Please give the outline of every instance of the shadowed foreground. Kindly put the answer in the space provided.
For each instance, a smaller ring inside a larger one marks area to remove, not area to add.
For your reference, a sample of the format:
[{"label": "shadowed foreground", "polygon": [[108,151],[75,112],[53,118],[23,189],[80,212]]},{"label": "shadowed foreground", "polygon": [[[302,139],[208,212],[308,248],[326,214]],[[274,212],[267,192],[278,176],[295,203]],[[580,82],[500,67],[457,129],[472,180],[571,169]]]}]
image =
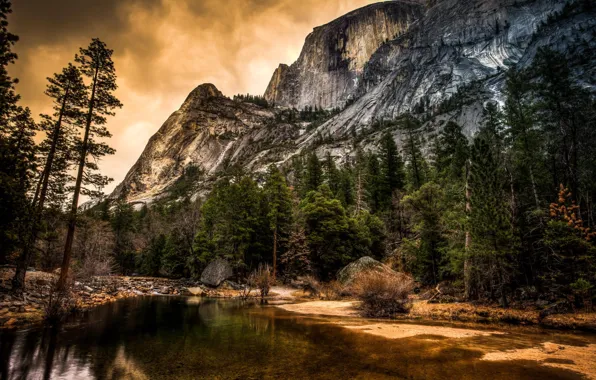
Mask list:
[{"label": "shadowed foreground", "polygon": [[123,300],[90,311],[60,330],[32,330],[17,332],[2,332],[0,336],[0,371],[2,379],[25,378],[177,378],[358,378],[377,379],[393,377],[402,378],[570,378],[581,378],[580,374],[566,369],[544,366],[534,360],[495,361],[481,360],[485,353],[535,347],[547,341],[576,346],[586,346],[596,340],[591,337],[566,334],[550,334],[513,330],[498,334],[489,333],[475,334],[459,339],[430,334],[413,336],[401,339],[390,339],[339,326],[331,319],[314,319],[273,308],[227,300],[211,300],[199,298],[143,297]]}]

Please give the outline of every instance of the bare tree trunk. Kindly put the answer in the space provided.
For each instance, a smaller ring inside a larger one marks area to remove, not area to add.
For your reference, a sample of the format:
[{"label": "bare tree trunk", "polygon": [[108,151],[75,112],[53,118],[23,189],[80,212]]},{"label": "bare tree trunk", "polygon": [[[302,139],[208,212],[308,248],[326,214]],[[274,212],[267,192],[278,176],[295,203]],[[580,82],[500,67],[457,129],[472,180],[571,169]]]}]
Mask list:
[{"label": "bare tree trunk", "polygon": [[74,240],[74,235],[76,227],[78,204],[82,183],[86,161],[87,152],[93,113],[94,109],[97,79],[98,78],[99,68],[96,68],[93,81],[92,93],[89,103],[89,108],[86,119],[86,123],[84,137],[81,148],[81,153],[79,165],[72,203],[69,218],[69,222],[60,276],[57,285],[57,290],[65,290],[72,253],[72,247]]}]

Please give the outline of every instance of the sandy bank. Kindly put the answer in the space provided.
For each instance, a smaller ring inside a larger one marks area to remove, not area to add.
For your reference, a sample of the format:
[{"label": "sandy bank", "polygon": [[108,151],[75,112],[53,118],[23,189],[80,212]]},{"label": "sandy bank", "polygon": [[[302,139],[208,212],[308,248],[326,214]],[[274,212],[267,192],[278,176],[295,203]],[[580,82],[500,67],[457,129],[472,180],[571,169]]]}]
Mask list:
[{"label": "sandy bank", "polygon": [[[573,329],[596,332],[596,313],[580,313],[551,315],[543,319],[539,318],[539,310],[529,310],[507,309],[497,307],[483,306],[478,306],[467,303],[433,304],[423,301],[416,301],[409,314],[398,315],[394,317],[399,320],[424,320],[470,322],[502,323],[524,325],[537,325],[545,327],[561,329]],[[328,316],[349,317],[359,316],[358,301],[313,301],[289,305],[278,306],[289,311],[305,314]]]},{"label": "sandy bank", "polygon": [[585,374],[590,379],[596,379],[596,344],[591,344],[586,347],[554,344],[550,342],[546,342],[537,347],[496,352],[491,352],[484,355],[481,360],[494,361],[529,360],[537,361],[546,366],[567,369]]}]

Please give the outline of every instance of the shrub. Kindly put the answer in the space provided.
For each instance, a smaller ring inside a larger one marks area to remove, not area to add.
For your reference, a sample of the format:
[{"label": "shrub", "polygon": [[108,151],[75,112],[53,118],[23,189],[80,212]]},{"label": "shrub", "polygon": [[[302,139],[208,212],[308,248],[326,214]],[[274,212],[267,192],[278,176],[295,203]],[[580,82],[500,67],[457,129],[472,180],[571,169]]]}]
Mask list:
[{"label": "shrub", "polygon": [[321,285],[317,279],[313,276],[309,275],[310,276],[306,276],[302,279],[303,281],[302,288],[305,293],[308,292],[311,296],[318,297],[321,295],[321,291],[322,289]]},{"label": "shrub", "polygon": [[257,270],[253,271],[249,277],[248,282],[254,284],[254,286],[260,290],[261,300],[263,300],[269,293],[270,289],[273,284],[273,279],[269,265],[265,264],[266,265],[260,264]]},{"label": "shrub", "polygon": [[372,317],[391,317],[398,313],[408,313],[411,307],[411,302],[407,295],[413,290],[414,284],[413,280],[408,276],[401,274],[392,274],[373,271],[361,273],[356,279],[353,288],[353,290],[357,298],[362,301],[362,309],[365,316]]},{"label": "shrub", "polygon": [[43,305],[44,320],[52,326],[61,322],[78,308],[78,302],[76,297],[69,286],[63,290],[57,290],[55,284],[52,284],[48,295]]}]

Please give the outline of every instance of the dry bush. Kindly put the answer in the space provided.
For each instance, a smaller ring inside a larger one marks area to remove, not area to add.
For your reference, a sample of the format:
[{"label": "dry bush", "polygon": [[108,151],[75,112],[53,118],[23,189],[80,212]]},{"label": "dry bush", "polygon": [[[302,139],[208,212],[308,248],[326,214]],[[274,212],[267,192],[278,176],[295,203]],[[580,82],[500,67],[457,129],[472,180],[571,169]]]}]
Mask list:
[{"label": "dry bush", "polygon": [[271,268],[266,264],[260,264],[257,270],[253,271],[249,277],[248,282],[254,284],[255,287],[259,289],[262,301],[269,293],[270,289],[274,282],[271,272]]},{"label": "dry bush", "polygon": [[305,293],[307,292],[312,296],[316,297],[320,297],[322,291],[322,287],[318,280],[313,276],[309,275],[302,278],[301,277],[302,283],[302,288]]},{"label": "dry bush", "polygon": [[58,290],[54,284],[52,284],[43,306],[44,320],[50,324],[58,324],[71,314],[78,309],[79,305],[78,299],[72,290],[71,285],[62,290]]},{"label": "dry bush", "polygon": [[247,300],[251,295],[252,291],[256,288],[254,276],[251,274],[247,279],[245,284],[244,285],[240,290],[239,297],[243,300]]},{"label": "dry bush", "polygon": [[358,299],[362,301],[362,309],[365,315],[369,317],[391,317],[398,313],[408,313],[412,305],[408,297],[409,293],[413,290],[414,282],[411,277],[401,274],[392,274],[373,271],[369,271],[358,275],[352,288]]},{"label": "dry bush", "polygon": [[339,300],[350,294],[349,293],[346,288],[338,281],[332,281],[322,286],[322,290],[323,298],[327,300]]}]

